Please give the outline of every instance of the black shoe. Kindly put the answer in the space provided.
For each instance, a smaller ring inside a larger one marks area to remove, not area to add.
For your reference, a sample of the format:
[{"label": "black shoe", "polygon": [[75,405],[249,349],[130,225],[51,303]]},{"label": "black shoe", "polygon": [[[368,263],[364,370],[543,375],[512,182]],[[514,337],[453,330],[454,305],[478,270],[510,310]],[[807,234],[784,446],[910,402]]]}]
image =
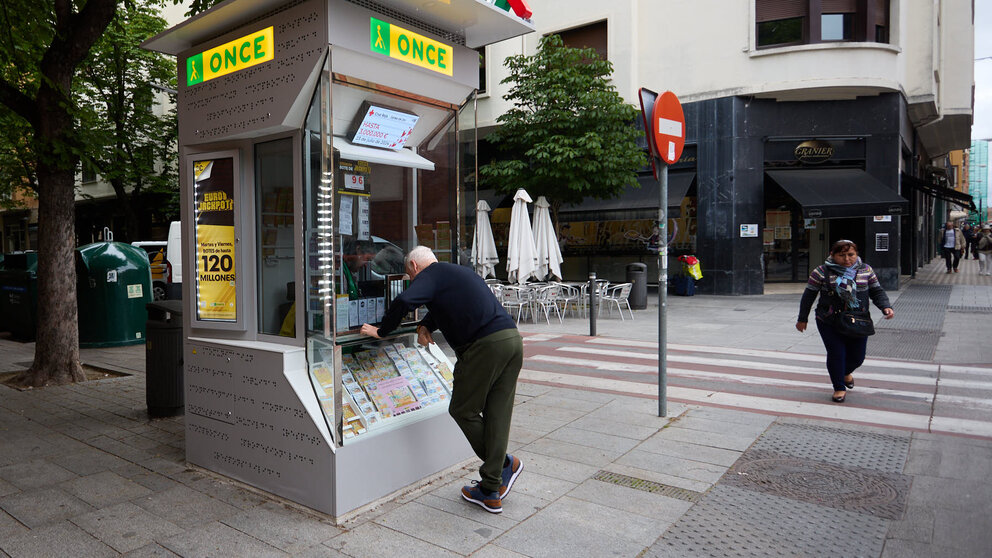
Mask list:
[{"label": "black shoe", "polygon": [[853,377],[852,377],[851,381],[844,381],[845,387],[849,390],[854,388],[855,387],[855,383]]},{"label": "black shoe", "polygon": [[832,401],[836,403],[842,403],[845,401],[846,395],[845,393],[845,395],[839,397],[835,396],[832,396]]}]

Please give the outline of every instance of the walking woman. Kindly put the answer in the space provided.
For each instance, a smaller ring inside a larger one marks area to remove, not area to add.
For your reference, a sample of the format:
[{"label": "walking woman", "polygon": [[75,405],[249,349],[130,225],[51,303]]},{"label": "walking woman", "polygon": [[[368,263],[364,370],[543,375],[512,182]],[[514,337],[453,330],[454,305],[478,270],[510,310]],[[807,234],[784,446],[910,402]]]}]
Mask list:
[{"label": "walking woman", "polygon": [[864,362],[866,351],[867,337],[842,333],[837,324],[837,320],[842,312],[849,311],[869,312],[869,299],[883,312],[886,319],[890,319],[895,315],[888,298],[872,268],[859,258],[856,244],[849,240],[839,240],[830,247],[830,255],[824,263],[812,271],[800,303],[800,308],[796,329],[801,332],[806,331],[810,309],[819,294],[819,300],[815,312],[816,325],[827,352],[826,364],[834,390],[832,400],[837,403],[844,402],[847,390],[854,388],[853,372]]}]

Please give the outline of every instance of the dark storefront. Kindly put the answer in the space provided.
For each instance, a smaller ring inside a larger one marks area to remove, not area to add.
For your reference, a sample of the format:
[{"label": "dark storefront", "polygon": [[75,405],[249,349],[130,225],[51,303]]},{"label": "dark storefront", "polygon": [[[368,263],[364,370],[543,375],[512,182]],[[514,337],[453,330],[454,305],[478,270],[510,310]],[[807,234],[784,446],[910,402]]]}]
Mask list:
[{"label": "dark storefront", "polygon": [[900,158],[903,148],[915,144],[912,138],[906,140],[900,130],[911,130],[904,100],[896,93],[841,101],[778,102],[768,99],[733,97],[684,104],[689,142],[697,146],[696,180],[697,232],[695,251],[703,263],[704,276],[697,287],[704,293],[737,295],[762,294],[764,282],[805,281],[810,270],[824,260],[830,243],[841,238],[851,239],[859,245],[863,258],[874,267],[885,289],[899,287],[902,220],[911,214],[911,203],[900,195]]}]

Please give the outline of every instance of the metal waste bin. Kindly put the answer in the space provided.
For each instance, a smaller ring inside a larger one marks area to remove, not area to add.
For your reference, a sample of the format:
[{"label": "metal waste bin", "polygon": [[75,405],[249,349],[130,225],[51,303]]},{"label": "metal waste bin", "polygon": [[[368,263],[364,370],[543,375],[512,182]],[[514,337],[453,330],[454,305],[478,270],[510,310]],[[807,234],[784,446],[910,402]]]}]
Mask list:
[{"label": "metal waste bin", "polygon": [[164,300],[146,304],[148,319],[146,323],[146,399],[149,415],[153,417],[173,416],[182,413],[184,405],[182,300]]},{"label": "metal waste bin", "polygon": [[9,331],[14,338],[30,341],[35,339],[36,333],[37,298],[37,252],[23,252],[5,255],[3,267],[0,271],[0,331]]},{"label": "metal waste bin", "polygon": [[627,264],[626,269],[626,281],[633,284],[629,295],[628,301],[632,309],[645,309],[647,306],[647,264],[638,262]]}]

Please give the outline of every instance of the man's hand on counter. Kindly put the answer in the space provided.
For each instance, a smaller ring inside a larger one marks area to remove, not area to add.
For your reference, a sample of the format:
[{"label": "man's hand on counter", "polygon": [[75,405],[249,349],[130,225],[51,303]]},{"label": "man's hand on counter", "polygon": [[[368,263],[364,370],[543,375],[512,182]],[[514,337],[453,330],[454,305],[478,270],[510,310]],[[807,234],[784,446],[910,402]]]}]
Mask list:
[{"label": "man's hand on counter", "polygon": [[379,334],[379,328],[370,324],[366,323],[361,326],[360,333],[364,335],[376,338],[381,338]]},{"label": "man's hand on counter", "polygon": [[[419,344],[425,347],[433,343],[432,333],[431,333],[426,326],[421,325],[417,327],[418,341]],[[364,327],[363,330],[364,333]]]}]

